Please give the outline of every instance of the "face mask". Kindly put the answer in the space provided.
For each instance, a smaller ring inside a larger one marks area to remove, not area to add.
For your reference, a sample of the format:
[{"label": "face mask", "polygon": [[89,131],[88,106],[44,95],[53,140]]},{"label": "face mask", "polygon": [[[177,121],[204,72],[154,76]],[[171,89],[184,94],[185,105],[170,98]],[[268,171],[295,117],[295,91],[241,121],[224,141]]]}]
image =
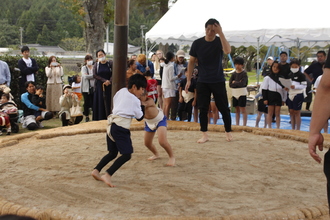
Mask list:
[{"label": "face mask", "polygon": [[93,65],[93,60],[89,60],[91,61],[87,61],[87,65]]},{"label": "face mask", "polygon": [[292,73],[297,73],[299,70],[299,68],[292,68],[290,69]]},{"label": "face mask", "polygon": [[100,58],[98,58],[99,62],[101,62],[105,61],[106,57],[104,56]]},{"label": "face mask", "polygon": [[160,66],[163,67],[164,67],[165,63],[160,63]]}]

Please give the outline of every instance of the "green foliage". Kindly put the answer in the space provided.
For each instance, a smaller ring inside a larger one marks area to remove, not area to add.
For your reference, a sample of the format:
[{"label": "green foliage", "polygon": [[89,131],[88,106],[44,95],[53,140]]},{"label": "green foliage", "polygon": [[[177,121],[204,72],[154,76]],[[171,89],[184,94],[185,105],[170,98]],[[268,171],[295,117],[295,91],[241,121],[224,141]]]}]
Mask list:
[{"label": "green foliage", "polygon": [[7,19],[0,19],[0,47],[6,47],[7,45],[18,44],[19,42],[19,36],[18,29],[13,25],[9,24]]},{"label": "green foliage", "polygon": [[[19,28],[23,27],[23,44],[30,43],[37,43],[38,41],[44,45],[58,45],[62,38],[79,37],[83,37],[83,29],[80,24],[81,20],[73,15],[68,9],[64,8],[60,0],[14,0],[16,1],[8,0],[1,0],[2,8],[0,11],[0,26],[3,27],[2,21],[6,19],[10,28],[16,31],[15,37],[13,36],[12,31],[8,31],[0,30],[0,36],[6,36],[6,39],[0,37],[0,42],[7,42],[7,46],[10,44],[19,44]],[[48,33],[43,32],[45,25],[48,30]],[[45,40],[48,36],[49,40]],[[11,38],[11,42],[7,40]]]},{"label": "green foliage", "polygon": [[86,47],[85,40],[82,38],[75,37],[73,38],[68,38],[62,39],[59,45],[59,46],[65,50],[70,51],[84,51]]},{"label": "green foliage", "polygon": [[[20,72],[15,70],[16,67],[17,69],[18,60],[21,60],[21,55],[13,56],[3,55],[5,56],[0,56],[0,60],[4,61],[8,64],[11,74],[11,83],[10,87],[11,89],[11,93],[14,97],[14,101],[19,105],[20,104],[19,83]],[[32,57],[34,56],[30,57],[35,59],[39,67],[39,71],[36,75],[36,83],[45,87],[46,89],[47,79],[45,72],[45,67],[47,66],[48,62],[48,57],[44,56],[40,57]],[[59,58],[55,58],[58,60],[59,62]]]}]

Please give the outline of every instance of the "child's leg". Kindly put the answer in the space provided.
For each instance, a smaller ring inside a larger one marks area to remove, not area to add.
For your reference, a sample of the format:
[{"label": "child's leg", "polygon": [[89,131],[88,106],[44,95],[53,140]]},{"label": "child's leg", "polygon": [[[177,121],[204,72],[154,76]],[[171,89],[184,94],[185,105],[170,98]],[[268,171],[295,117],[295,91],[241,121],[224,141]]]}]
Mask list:
[{"label": "child's leg", "polygon": [[273,105],[269,105],[268,108],[267,120],[267,124],[268,128],[272,128],[272,120],[275,109],[275,106]]},{"label": "child's leg", "polygon": [[157,130],[158,136],[158,140],[160,145],[164,148],[167,153],[169,157],[169,159],[166,165],[169,166],[174,166],[175,164],[175,160],[172,148],[167,139],[167,128],[164,126],[159,126]]},{"label": "child's leg", "polygon": [[281,106],[275,106],[275,111],[276,121],[276,125],[277,129],[280,129],[280,112]]},{"label": "child's leg", "polygon": [[186,102],[186,107],[188,118],[188,122],[192,121],[191,120],[192,114],[192,105],[193,99],[191,100],[187,103]]},{"label": "child's leg", "polygon": [[295,110],[294,113],[295,111],[294,115],[295,113],[295,121],[296,127],[295,128],[296,130],[300,130],[301,124],[301,119],[300,110]]},{"label": "child's leg", "polygon": [[66,118],[66,113],[65,112],[61,114],[62,127],[63,126],[68,126],[69,119],[68,121]]},{"label": "child's leg", "polygon": [[111,178],[116,171],[125,163],[131,159],[131,154],[122,154],[119,158],[118,157],[106,172],[107,173],[101,176],[101,180],[105,182],[108,186],[112,187],[116,187],[112,184],[111,179]]},{"label": "child's leg", "polygon": [[259,123],[262,115],[262,112],[258,111],[258,114],[257,114],[255,127],[259,127]]},{"label": "child's leg", "polygon": [[267,116],[269,114],[266,113],[264,113],[264,128],[268,127],[267,126],[267,119],[268,121]]},{"label": "child's leg", "polygon": [[155,134],[155,132],[151,132],[145,131],[144,137],[144,141],[145,145],[154,155],[148,158],[148,160],[154,160],[160,157],[159,156],[159,155],[155,146],[153,143],[153,139]]},{"label": "child's leg", "polygon": [[243,126],[246,126],[247,124],[247,114],[246,107],[240,107],[240,112],[242,113],[243,117]]},{"label": "child's leg", "polygon": [[235,106],[235,110],[236,112],[235,116],[236,120],[236,125],[239,125],[240,117],[240,107],[239,106]]},{"label": "child's leg", "polygon": [[92,176],[97,180],[102,180],[100,174],[100,172],[103,168],[105,166],[111,161],[115,158],[116,158],[118,154],[118,150],[114,147],[111,146],[115,144],[114,143],[107,135],[106,140],[107,138],[107,142],[109,153],[103,157],[97,165],[92,172]]}]

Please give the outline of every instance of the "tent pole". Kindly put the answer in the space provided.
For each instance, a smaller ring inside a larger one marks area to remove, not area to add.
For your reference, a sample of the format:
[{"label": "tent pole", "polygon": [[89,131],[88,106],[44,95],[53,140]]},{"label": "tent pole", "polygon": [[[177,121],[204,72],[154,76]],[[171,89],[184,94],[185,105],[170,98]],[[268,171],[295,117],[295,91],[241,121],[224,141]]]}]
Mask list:
[{"label": "tent pole", "polygon": [[260,37],[258,37],[257,40],[257,63],[256,61],[257,65],[257,85],[259,85],[259,71],[260,73],[259,66],[259,62],[258,64],[259,60],[259,51],[260,47],[259,49],[260,45]]}]

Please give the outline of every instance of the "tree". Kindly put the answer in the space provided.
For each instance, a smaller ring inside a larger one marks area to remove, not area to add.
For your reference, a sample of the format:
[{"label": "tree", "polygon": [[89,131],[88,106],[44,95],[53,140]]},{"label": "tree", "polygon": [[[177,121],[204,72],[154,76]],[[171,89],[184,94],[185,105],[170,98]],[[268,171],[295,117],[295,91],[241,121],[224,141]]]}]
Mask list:
[{"label": "tree", "polygon": [[19,39],[18,30],[16,27],[16,26],[8,24],[8,21],[6,20],[0,20],[0,28],[1,26],[0,33],[0,47],[5,47],[9,45],[14,45],[19,43]]},{"label": "tree", "polygon": [[60,0],[67,5],[65,6],[69,9],[74,13],[79,15],[83,17],[84,35],[86,42],[86,52],[93,54],[99,49],[104,47],[104,40],[106,28],[106,24],[113,20],[114,15],[113,12],[113,0]]}]

